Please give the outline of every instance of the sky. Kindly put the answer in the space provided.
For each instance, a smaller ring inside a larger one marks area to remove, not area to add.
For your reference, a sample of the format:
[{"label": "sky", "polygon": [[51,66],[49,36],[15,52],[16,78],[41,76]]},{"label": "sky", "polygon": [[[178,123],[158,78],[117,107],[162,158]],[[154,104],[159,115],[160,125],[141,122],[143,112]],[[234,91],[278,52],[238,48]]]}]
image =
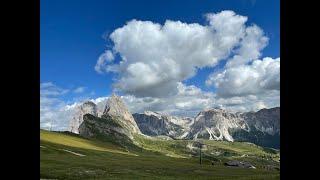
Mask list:
[{"label": "sky", "polygon": [[75,107],[85,100],[91,100],[97,103],[104,103],[107,97],[113,92],[122,96],[132,113],[147,110],[151,110],[174,115],[193,116],[203,109],[216,107],[229,109],[235,111],[252,111],[281,105],[279,100],[280,82],[280,1],[254,0],[194,0],[128,1],[119,0],[115,1],[98,0],[86,1],[75,0],[61,1],[40,0],[40,126],[46,128],[67,129],[69,120],[74,112]]}]

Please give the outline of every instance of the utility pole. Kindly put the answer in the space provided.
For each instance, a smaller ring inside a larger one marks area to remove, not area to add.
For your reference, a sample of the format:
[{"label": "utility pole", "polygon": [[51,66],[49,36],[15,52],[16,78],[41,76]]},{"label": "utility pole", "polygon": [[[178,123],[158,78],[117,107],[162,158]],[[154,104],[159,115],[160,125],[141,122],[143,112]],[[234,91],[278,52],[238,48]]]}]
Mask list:
[{"label": "utility pole", "polygon": [[199,155],[200,159],[200,166],[202,163],[202,153],[201,152],[202,146],[201,142],[200,145],[200,147],[199,145],[200,149],[199,153],[200,151],[200,157]]},{"label": "utility pole", "polygon": [[50,127],[50,131],[52,131],[52,118],[51,120]]},{"label": "utility pole", "polygon": [[52,131],[53,121],[53,117],[51,120],[50,127],[50,131]]}]

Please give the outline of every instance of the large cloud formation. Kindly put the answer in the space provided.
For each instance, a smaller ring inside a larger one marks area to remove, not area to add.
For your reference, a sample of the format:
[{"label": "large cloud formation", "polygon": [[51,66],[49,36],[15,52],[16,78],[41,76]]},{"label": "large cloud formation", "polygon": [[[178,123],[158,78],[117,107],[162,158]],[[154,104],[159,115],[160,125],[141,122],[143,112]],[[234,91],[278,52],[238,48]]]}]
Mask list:
[{"label": "large cloud formation", "polygon": [[[164,97],[170,95],[176,95],[178,92],[178,83],[190,78],[197,74],[197,69],[205,67],[213,67],[223,60],[234,54],[234,56],[227,66],[233,66],[258,57],[262,48],[266,46],[268,39],[257,25],[246,26],[247,18],[248,17],[237,15],[232,11],[224,11],[215,14],[213,13],[206,14],[207,25],[201,25],[197,23],[193,23],[189,24],[178,21],[167,20],[163,25],[149,21],[132,20],[122,27],[115,30],[109,36],[114,44],[112,50],[107,50],[108,55],[105,53],[100,56],[95,68],[99,73],[104,72],[115,72],[118,76],[118,80],[112,85],[117,89],[127,94],[133,95],[137,97]],[[116,63],[112,60],[118,54],[120,58],[120,63]]]},{"label": "large cloud formation", "polygon": [[268,57],[261,60],[255,60],[249,65],[241,65],[224,69],[223,71],[214,73],[210,75],[206,82],[207,85],[214,85],[217,89],[217,95],[222,97],[243,96],[253,94],[260,94],[265,93],[272,90],[280,90],[280,58],[274,59]]}]

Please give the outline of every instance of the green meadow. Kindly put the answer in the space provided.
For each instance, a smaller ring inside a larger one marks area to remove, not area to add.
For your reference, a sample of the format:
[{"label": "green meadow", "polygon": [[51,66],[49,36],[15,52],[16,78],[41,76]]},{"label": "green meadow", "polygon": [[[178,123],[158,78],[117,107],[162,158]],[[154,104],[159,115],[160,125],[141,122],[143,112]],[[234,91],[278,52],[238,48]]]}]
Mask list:
[{"label": "green meadow", "polygon": [[[95,139],[87,139],[71,133],[61,132],[52,132],[44,130],[40,130],[40,177],[43,179],[280,179],[279,161],[280,153],[278,150],[260,147],[250,143],[240,142],[232,142],[203,140],[202,155],[202,163],[200,166],[199,153],[199,149],[196,142],[191,140],[164,140],[160,138],[152,138],[140,135],[135,136],[135,141],[133,145],[127,146],[120,145],[112,141],[106,141]],[[257,168],[255,169],[248,169],[233,167],[228,167],[224,165],[226,161],[237,160],[249,162]]]}]

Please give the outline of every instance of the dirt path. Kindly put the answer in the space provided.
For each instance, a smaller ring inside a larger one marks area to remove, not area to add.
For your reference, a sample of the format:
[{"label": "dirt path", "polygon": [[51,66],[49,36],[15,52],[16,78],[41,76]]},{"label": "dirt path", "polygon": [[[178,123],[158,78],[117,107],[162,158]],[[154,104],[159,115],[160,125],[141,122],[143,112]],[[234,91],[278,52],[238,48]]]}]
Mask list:
[{"label": "dirt path", "polygon": [[84,155],[85,157],[85,155],[78,153],[68,150],[64,149],[59,149],[64,151],[67,152],[68,152],[75,155],[83,157]]}]

